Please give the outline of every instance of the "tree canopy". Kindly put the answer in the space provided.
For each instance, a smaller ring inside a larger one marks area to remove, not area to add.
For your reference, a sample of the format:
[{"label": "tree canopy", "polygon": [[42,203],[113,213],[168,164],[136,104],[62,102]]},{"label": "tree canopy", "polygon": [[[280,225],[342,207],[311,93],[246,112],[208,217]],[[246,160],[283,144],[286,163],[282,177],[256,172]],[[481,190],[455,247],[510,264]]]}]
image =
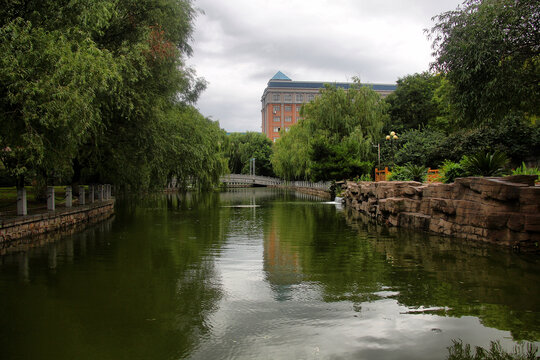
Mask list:
[{"label": "tree canopy", "polygon": [[408,75],[398,80],[396,90],[385,99],[389,106],[388,111],[391,122],[391,129],[387,130],[401,132],[408,129],[417,129],[421,127],[435,122],[440,113],[439,105],[435,93],[441,84],[442,77],[425,72],[418,74]]},{"label": "tree canopy", "polygon": [[[192,23],[196,13],[190,0],[50,0],[34,1],[16,0],[5,3],[0,10],[0,111],[2,119],[0,138],[1,161],[11,174],[20,178],[37,178],[46,181],[104,181],[135,188],[146,188],[153,185],[163,185],[168,177],[192,178],[204,185],[216,177],[215,171],[224,171],[222,145],[224,134],[215,123],[204,118],[191,106],[205,87],[204,80],[196,78],[194,70],[185,65],[185,58],[192,53],[189,43],[193,28]],[[203,159],[208,167],[193,163]]]},{"label": "tree canopy", "polygon": [[270,159],[272,151],[272,142],[264,134],[256,132],[249,132],[245,133],[234,133],[229,136],[228,154],[230,172],[234,174],[249,174],[250,167],[249,163],[250,159],[255,158],[255,171],[256,175],[267,176],[274,176]]},{"label": "tree canopy", "polygon": [[[284,132],[275,145],[272,161],[276,174],[286,178],[310,178],[316,181],[337,179],[351,177],[370,172],[374,158],[373,144],[377,143],[380,137],[385,115],[385,104],[377,93],[371,89],[361,85],[357,78],[354,83],[348,91],[331,85],[326,85],[317,98],[302,107],[301,115],[304,119],[297,125],[293,126],[289,132]],[[306,151],[297,151],[298,147],[303,147]]]},{"label": "tree canopy", "polygon": [[463,120],[476,123],[501,119],[511,112],[523,112],[530,117],[536,117],[540,112],[540,32],[540,3],[535,0],[466,0],[463,6],[434,17],[437,23],[431,30],[436,61],[431,65],[433,69],[444,74],[452,85],[451,97]]}]

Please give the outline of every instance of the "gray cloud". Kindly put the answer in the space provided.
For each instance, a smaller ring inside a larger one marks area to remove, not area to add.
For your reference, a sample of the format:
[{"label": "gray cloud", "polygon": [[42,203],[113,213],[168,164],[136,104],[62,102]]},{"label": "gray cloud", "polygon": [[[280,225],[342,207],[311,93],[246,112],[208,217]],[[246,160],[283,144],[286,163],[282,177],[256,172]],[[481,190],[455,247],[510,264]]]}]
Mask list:
[{"label": "gray cloud", "polygon": [[294,80],[350,81],[353,76],[360,76],[362,81],[377,83],[391,83],[408,74],[427,70],[431,59],[430,43],[422,31],[432,25],[431,17],[445,11],[454,9],[460,4],[461,0],[389,0],[384,2],[361,0],[272,0],[229,0],[225,1],[197,0],[195,5],[205,12],[197,18],[193,44],[194,56],[189,62],[210,85],[197,104],[202,113],[220,121],[220,125],[228,131],[260,131],[260,97],[270,77],[279,69]]}]

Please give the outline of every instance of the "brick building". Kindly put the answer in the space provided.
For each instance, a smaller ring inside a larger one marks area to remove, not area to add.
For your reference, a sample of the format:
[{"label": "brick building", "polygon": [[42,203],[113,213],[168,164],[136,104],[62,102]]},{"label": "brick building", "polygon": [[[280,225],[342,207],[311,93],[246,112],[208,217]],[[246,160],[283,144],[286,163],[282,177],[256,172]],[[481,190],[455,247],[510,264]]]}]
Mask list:
[{"label": "brick building", "polygon": [[[293,81],[279,70],[269,81],[267,86],[264,91],[261,99],[262,107],[261,113],[262,117],[262,131],[267,137],[273,141],[279,137],[279,132],[283,129],[286,131],[292,125],[297,123],[300,117],[299,113],[301,105],[312,100],[319,94],[319,90],[324,87],[325,82],[297,81]],[[396,89],[396,84],[363,84],[369,86],[383,97],[385,97]],[[331,83],[334,85],[345,89],[349,89],[352,83]]]}]

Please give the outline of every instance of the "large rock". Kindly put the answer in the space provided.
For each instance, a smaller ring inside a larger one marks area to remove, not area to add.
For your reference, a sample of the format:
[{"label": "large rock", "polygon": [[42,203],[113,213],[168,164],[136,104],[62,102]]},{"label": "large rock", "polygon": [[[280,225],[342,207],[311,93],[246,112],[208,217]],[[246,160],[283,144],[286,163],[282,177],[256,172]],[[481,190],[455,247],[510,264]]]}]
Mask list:
[{"label": "large rock", "polygon": [[479,177],[459,178],[452,184],[424,184],[416,182],[347,182],[343,187],[346,204],[379,220],[390,225],[424,230],[440,234],[481,241],[491,242],[528,250],[540,251],[540,186],[534,186],[535,176],[513,176],[504,178],[483,178]]}]

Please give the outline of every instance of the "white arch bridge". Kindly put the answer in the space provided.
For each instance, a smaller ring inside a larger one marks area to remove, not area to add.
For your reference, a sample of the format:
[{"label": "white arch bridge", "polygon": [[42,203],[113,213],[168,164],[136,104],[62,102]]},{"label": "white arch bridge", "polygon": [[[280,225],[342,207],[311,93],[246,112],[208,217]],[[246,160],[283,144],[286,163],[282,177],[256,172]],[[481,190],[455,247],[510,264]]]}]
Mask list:
[{"label": "white arch bridge", "polygon": [[276,178],[255,175],[235,174],[230,174],[221,177],[220,181],[228,187],[248,187],[255,186],[278,187],[287,187],[308,188],[319,189],[327,191],[330,190],[331,182],[316,182],[318,183],[307,181],[288,181]]}]

